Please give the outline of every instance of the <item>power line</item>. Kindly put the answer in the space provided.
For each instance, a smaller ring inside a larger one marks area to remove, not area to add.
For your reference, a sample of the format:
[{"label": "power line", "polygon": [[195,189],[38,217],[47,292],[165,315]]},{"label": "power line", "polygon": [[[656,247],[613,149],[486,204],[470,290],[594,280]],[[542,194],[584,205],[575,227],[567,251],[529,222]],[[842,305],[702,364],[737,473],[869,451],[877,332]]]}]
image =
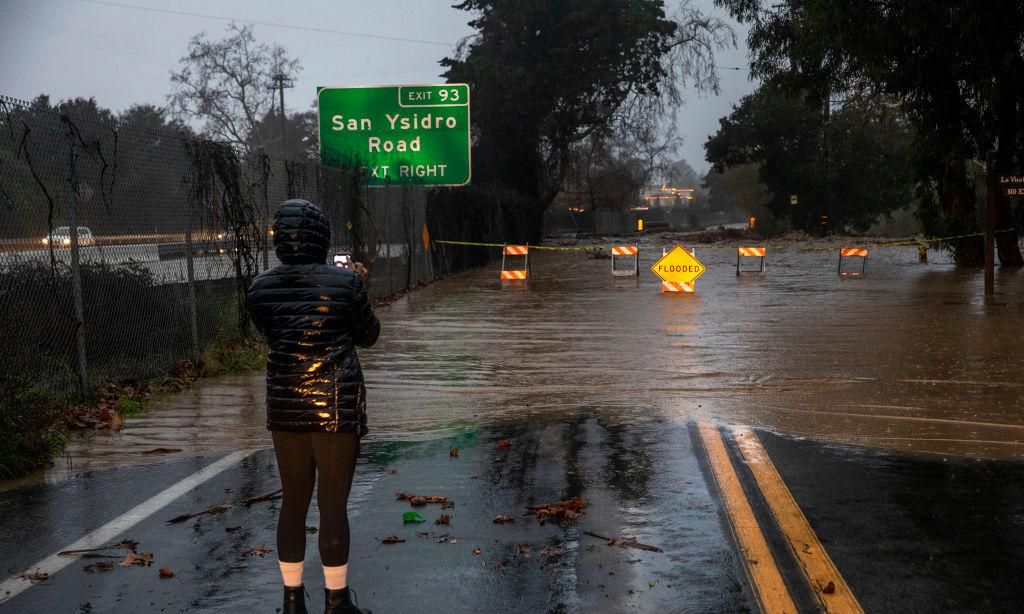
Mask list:
[{"label": "power line", "polygon": [[[83,43],[89,45],[98,50],[129,60],[172,68],[175,66],[174,62],[146,51],[118,43],[84,30],[73,27],[57,19],[37,13],[28,9],[8,4],[0,4],[0,9],[6,9],[12,11],[11,18],[48,32],[56,36],[69,35],[77,38]],[[85,39],[92,39],[92,43]]]},{"label": "power line", "polygon": [[363,38],[412,43],[439,46],[451,48],[453,44],[436,41],[388,36],[336,30],[316,27],[276,23],[242,18],[226,17],[161,8],[143,6],[98,0],[79,0],[82,2],[100,5],[182,16],[195,17],[228,22],[237,22],[279,28],[333,34]]}]

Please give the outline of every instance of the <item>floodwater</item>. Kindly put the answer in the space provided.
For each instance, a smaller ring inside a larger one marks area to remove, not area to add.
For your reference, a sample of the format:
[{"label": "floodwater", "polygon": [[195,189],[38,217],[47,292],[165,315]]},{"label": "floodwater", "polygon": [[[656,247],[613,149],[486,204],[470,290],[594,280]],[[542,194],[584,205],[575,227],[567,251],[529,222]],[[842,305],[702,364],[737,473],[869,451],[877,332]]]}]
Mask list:
[{"label": "floodwater", "polygon": [[[667,240],[649,236],[641,247],[640,278],[612,278],[609,261],[589,259],[581,252],[535,251],[531,256],[532,280],[502,286],[495,265],[449,277],[378,311],[384,328],[379,345],[360,354],[367,375],[371,438],[412,441],[427,440],[476,426],[502,428],[524,423],[539,425],[570,422],[585,413],[607,423],[628,424],[652,420],[683,424],[697,417],[753,426],[799,437],[916,453],[985,458],[1024,458],[1024,272],[997,270],[995,299],[983,300],[981,270],[957,270],[932,251],[932,264],[917,264],[917,247],[872,248],[864,277],[837,276],[837,250],[808,251],[796,245],[769,246],[766,274],[737,276],[735,248],[697,249],[697,255],[708,267],[693,295],[665,295],[649,269]],[[264,425],[262,373],[216,379],[160,401],[143,416],[130,418],[123,431],[78,437],[69,448],[70,459],[50,471],[50,479],[75,471],[174,456],[270,444]]]}]

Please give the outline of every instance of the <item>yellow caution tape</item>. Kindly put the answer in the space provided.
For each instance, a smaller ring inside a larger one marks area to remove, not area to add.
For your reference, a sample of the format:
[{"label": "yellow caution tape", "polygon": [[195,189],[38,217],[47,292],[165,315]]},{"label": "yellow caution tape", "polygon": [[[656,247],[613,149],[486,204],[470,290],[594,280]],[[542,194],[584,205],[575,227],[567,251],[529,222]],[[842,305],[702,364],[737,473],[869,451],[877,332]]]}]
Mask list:
[{"label": "yellow caution tape", "polygon": [[[985,236],[983,232],[946,237],[914,239],[915,240],[878,243],[858,243],[858,246],[877,248],[903,246],[918,246],[975,237]],[[565,251],[594,250],[608,250],[615,245],[550,246],[536,245],[529,245],[529,249],[534,250]],[[479,247],[496,247],[501,248],[507,245],[520,245],[513,243],[503,244],[493,243],[457,241],[435,240],[435,244],[470,246]],[[689,248],[737,250],[737,245],[698,245],[685,246]],[[838,247],[810,247],[804,248],[796,247],[800,251],[835,251]],[[996,234],[1011,232],[1015,230],[1011,228],[996,231]],[[770,243],[766,246],[771,247]]]}]

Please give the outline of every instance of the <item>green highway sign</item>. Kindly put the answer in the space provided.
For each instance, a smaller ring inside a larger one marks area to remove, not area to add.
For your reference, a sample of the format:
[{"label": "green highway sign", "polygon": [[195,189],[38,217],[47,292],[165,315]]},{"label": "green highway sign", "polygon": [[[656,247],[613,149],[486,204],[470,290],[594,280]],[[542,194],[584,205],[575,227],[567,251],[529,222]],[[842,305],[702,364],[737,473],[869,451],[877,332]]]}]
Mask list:
[{"label": "green highway sign", "polygon": [[318,88],[319,132],[321,163],[331,166],[366,168],[368,186],[406,185],[460,186],[469,184],[471,178],[469,86],[465,84],[419,85]]}]

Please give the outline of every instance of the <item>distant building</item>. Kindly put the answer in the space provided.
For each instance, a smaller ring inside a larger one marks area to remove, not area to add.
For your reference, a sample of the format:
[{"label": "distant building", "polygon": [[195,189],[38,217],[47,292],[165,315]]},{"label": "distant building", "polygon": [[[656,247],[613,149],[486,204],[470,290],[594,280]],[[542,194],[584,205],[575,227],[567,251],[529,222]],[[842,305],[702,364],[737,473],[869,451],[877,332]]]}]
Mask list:
[{"label": "distant building", "polygon": [[654,207],[665,208],[674,205],[686,205],[693,201],[696,193],[696,188],[668,186],[666,183],[656,187],[646,187],[641,189],[641,197],[646,207]]}]

